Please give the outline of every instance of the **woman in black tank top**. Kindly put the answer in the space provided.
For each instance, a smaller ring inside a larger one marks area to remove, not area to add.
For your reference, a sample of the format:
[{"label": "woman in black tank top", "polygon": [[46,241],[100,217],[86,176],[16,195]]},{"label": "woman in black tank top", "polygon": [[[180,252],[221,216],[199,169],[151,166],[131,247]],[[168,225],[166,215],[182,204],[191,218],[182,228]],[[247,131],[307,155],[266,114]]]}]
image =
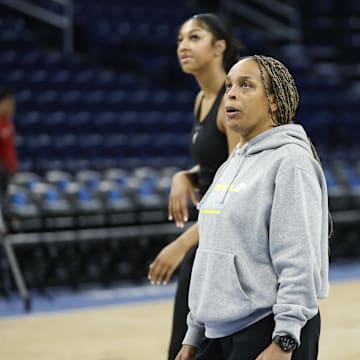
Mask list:
[{"label": "woman in black tank top", "polygon": [[200,197],[203,196],[212,181],[214,175],[220,164],[224,162],[228,156],[228,147],[226,135],[218,129],[217,120],[220,105],[221,105],[225,87],[221,87],[206,117],[201,122],[201,108],[203,97],[196,112],[196,116],[193,128],[191,134],[190,148],[192,157],[197,164],[199,164],[199,172],[198,185]]},{"label": "woman in black tank top", "polygon": [[[198,203],[197,190],[201,198],[210,185],[218,168],[226,159],[239,140],[239,135],[227,128],[223,103],[224,85],[227,70],[239,59],[240,44],[233,38],[232,33],[223,20],[213,14],[200,14],[192,17],[181,25],[178,35],[178,45],[177,52],[182,71],[194,76],[200,88],[199,93],[196,97],[194,111],[195,121],[190,138],[190,148],[192,156],[197,165],[191,169],[178,172],[173,178],[169,202],[169,220],[174,220],[178,227],[183,227],[188,220],[188,212],[187,203],[189,198],[195,207]],[[181,262],[174,310],[173,324],[168,359],[174,360],[181,347],[183,338],[187,330],[186,319],[188,311],[187,301],[192,265],[198,241],[197,222],[185,230],[178,238],[164,248],[157,256],[150,266],[148,277],[152,284],[167,284]],[[211,341],[204,340],[204,345],[198,352],[197,359],[217,359],[217,350],[211,347]]]}]

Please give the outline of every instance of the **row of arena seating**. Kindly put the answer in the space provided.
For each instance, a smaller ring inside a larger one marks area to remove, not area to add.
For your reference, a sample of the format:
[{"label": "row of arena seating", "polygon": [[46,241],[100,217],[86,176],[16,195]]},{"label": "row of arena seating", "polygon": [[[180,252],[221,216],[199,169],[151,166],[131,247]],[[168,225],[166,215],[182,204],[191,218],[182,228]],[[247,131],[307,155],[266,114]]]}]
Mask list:
[{"label": "row of arena seating", "polygon": [[136,169],[136,167],[146,165],[158,168],[175,164],[187,168],[193,164],[188,154],[188,136],[181,134],[166,134],[154,136],[146,133],[135,135],[115,135],[102,136],[98,134],[83,134],[80,139],[71,134],[58,136],[37,135],[32,138],[30,136],[22,138],[18,137],[18,152],[21,157],[21,171],[34,171],[42,173],[48,169],[62,169],[66,171],[72,171],[84,168],[103,170],[109,167],[120,166],[126,169]]},{"label": "row of arena seating", "polygon": [[[157,210],[157,215],[150,220],[156,222],[166,222],[167,202],[172,176],[180,168],[172,167],[163,167],[159,169],[147,167],[139,167],[134,170],[126,170],[122,168],[109,168],[103,172],[92,170],[79,170],[73,173],[56,170],[47,170],[43,176],[29,172],[18,173],[12,180],[7,208],[11,218],[20,226],[19,219],[36,219],[36,228],[31,230],[41,231],[41,219],[50,217],[53,221],[49,222],[47,230],[63,226],[64,216],[69,221],[70,227],[78,227],[107,226],[110,218],[104,215],[120,212],[122,216],[114,217],[120,221],[132,223],[141,222],[134,214],[144,211]],[[330,163],[324,163],[324,168],[328,184],[330,205],[333,211],[350,210],[360,209],[360,161],[337,160]],[[98,215],[97,222],[93,220],[83,225],[75,223],[78,217],[85,214]],[[56,218],[60,218],[58,226],[56,223]]]},{"label": "row of arena seating", "polygon": [[181,111],[137,111],[112,112],[108,111],[93,112],[87,111],[63,112],[65,111],[48,112],[33,111],[25,113],[18,111],[15,122],[18,135],[23,136],[40,134],[57,135],[64,135],[73,134],[79,137],[81,134],[96,133],[102,135],[134,135],[138,133],[147,133],[153,135],[167,133],[188,134],[193,123],[192,113]]},{"label": "row of arena seating", "polygon": [[[39,110],[43,109],[47,111],[66,111],[70,112],[77,111],[97,111],[101,110],[108,111],[128,111],[143,108],[149,111],[162,110],[166,111],[171,110],[180,110],[191,107],[192,103],[192,94],[187,92],[154,91],[148,90],[140,90],[136,91],[124,90],[120,90],[109,93],[102,90],[88,91],[74,90],[68,87],[67,91],[49,90],[42,92],[38,92],[34,94],[31,90],[27,89],[18,92],[17,97],[19,108],[23,111]],[[96,85],[100,88],[100,84]]]},{"label": "row of arena seating", "polygon": [[146,167],[140,167],[133,171],[128,171],[118,168],[109,168],[103,172],[92,170],[80,170],[72,174],[66,171],[54,170],[48,170],[43,176],[30,172],[19,173],[12,178],[6,205],[6,212],[11,232],[38,231],[50,231],[66,229],[100,227],[129,224],[167,222],[167,200],[172,176],[177,169],[173,167],[167,167],[157,170]]}]

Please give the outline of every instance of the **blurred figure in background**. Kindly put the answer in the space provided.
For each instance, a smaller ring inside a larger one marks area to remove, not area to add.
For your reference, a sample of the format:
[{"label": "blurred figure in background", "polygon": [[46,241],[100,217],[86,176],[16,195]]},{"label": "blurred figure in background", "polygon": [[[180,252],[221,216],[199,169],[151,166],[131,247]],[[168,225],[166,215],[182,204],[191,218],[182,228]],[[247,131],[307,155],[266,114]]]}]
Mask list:
[{"label": "blurred figure in background", "polygon": [[[200,199],[205,193],[212,181],[215,173],[218,168],[226,159],[239,140],[239,135],[228,128],[226,124],[223,96],[225,89],[224,85],[227,71],[239,58],[242,45],[232,36],[232,31],[224,21],[215,14],[208,13],[193,16],[182,24],[178,33],[178,41],[177,54],[183,72],[193,75],[199,86],[200,90],[195,100],[194,113],[195,121],[191,135],[191,149],[192,157],[198,165],[191,169],[178,172],[173,177],[169,203],[169,220],[174,219],[178,227],[183,227],[189,217],[187,205],[189,198],[195,207],[198,202],[197,191]],[[172,275],[182,261],[179,276],[173,318],[173,323],[168,360],[174,360],[181,347],[182,341],[187,329],[186,318],[188,311],[188,292],[192,267],[198,240],[198,226],[194,224],[160,252],[150,266],[148,277],[153,284],[168,283]],[[218,359],[216,350],[204,342],[203,360]]]},{"label": "blurred figure in background", "polygon": [[15,139],[16,136],[13,121],[15,115],[16,105],[15,99],[13,93],[8,88],[2,87],[0,89],[0,206],[4,212],[4,203],[8,188],[8,186],[11,176],[17,172],[18,168],[18,164]]}]

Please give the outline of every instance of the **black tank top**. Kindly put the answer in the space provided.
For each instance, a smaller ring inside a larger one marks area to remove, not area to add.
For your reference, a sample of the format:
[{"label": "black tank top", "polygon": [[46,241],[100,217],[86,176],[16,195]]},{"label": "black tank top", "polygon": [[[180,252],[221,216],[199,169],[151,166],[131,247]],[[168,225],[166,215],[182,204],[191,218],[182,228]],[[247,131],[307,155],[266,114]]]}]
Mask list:
[{"label": "black tank top", "polygon": [[225,90],[224,85],[220,90],[209,112],[204,120],[200,123],[201,102],[197,110],[195,122],[191,134],[191,139],[190,148],[191,154],[195,162],[200,165],[199,182],[199,194],[201,198],[204,195],[211,183],[216,172],[219,167],[228,157],[228,148],[226,135],[219,130],[217,126],[217,115]]}]

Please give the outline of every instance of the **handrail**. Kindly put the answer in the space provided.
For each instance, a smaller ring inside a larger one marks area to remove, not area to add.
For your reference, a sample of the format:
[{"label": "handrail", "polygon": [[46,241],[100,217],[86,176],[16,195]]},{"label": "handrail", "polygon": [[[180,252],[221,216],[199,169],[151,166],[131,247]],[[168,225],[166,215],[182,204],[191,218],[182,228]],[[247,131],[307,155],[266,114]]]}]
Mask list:
[{"label": "handrail", "polygon": [[[301,33],[299,23],[299,18],[294,8],[277,0],[253,0],[251,5],[243,3],[244,2],[233,0],[224,0],[222,3],[223,12],[228,13],[232,13],[254,23],[277,36],[293,41],[299,41],[301,37]],[[253,7],[254,3],[261,5],[268,10],[285,18],[289,23],[289,25],[282,21],[276,19],[272,16],[265,13]]]},{"label": "handrail", "polygon": [[106,238],[114,238],[118,239],[131,238],[136,238],[144,236],[178,235],[195,223],[193,221],[186,224],[185,228],[178,228],[172,223],[147,224],[135,225],[127,225],[112,227],[89,228],[66,230],[62,230],[39,232],[31,232],[11,234],[7,234],[6,239],[10,245],[32,244],[42,242],[70,242],[76,240],[100,240]]},{"label": "handrail", "polygon": [[[24,308],[27,312],[31,310],[31,296],[25,281],[14,250],[14,246],[25,244],[33,244],[41,242],[70,242],[75,240],[79,241],[112,239],[117,239],[136,238],[144,236],[174,235],[178,235],[193,224],[195,222],[189,222],[184,229],[177,228],[174,224],[169,223],[125,226],[120,226],[111,228],[80,229],[49,232],[40,232],[16,234],[5,234],[4,231],[0,231],[0,243],[3,247],[19,293],[23,300],[24,304]],[[0,211],[0,225],[2,220]]]},{"label": "handrail", "polygon": [[63,48],[64,52],[69,53],[73,53],[73,0],[49,0],[57,3],[64,6],[64,15],[60,15],[55,13],[40,6],[32,4],[24,0],[0,0],[0,3],[12,8],[27,15],[31,16],[40,20],[63,30],[65,35],[63,37],[64,41]]},{"label": "handrail", "polygon": [[252,0],[252,1],[257,3],[265,7],[266,7],[273,12],[278,13],[278,14],[288,18],[290,20],[295,19],[293,18],[298,18],[298,14],[293,6],[290,5],[278,0]]}]

